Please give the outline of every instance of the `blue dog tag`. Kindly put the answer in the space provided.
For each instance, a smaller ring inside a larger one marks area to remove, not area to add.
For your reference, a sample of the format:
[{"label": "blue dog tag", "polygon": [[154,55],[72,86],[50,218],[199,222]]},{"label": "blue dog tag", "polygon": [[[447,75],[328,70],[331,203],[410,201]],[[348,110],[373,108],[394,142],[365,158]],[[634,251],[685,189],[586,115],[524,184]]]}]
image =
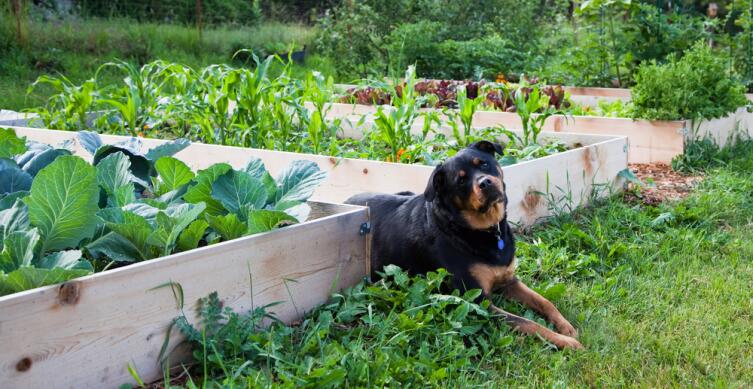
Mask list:
[{"label": "blue dog tag", "polygon": [[498,241],[498,248],[499,250],[503,250],[505,246],[504,240],[500,239]]}]

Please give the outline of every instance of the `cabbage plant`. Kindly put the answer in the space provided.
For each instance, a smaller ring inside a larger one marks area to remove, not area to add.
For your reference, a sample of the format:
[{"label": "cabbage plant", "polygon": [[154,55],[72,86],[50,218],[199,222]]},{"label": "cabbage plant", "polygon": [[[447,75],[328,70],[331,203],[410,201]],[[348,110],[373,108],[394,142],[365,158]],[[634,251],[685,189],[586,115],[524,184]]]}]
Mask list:
[{"label": "cabbage plant", "polygon": [[140,139],[134,138],[114,144],[104,144],[98,133],[80,132],[77,140],[92,156],[91,164],[64,147],[58,148],[18,138],[12,129],[0,129],[0,287],[0,295],[57,283],[111,267],[154,258],[248,235],[266,231],[307,220],[310,209],[306,201],[326,176],[313,161],[295,161],[276,177],[272,177],[259,158],[252,158],[245,168],[237,170],[223,162],[195,172],[173,155],[189,145],[188,141],[176,140],[145,151]]}]

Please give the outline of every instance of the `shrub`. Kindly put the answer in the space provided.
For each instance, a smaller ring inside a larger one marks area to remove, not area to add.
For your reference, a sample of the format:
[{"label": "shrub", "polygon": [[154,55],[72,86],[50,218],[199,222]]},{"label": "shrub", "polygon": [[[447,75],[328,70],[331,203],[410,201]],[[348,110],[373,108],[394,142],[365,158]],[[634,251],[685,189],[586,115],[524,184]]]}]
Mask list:
[{"label": "shrub", "polygon": [[667,64],[658,64],[654,61],[641,65],[636,76],[636,85],[631,89],[633,102],[635,106],[634,116],[642,118],[664,120],[715,118],[721,117],[747,103],[743,85],[728,72],[726,56],[711,49],[703,41],[699,41],[679,59],[673,54],[669,55]]},{"label": "shrub", "polygon": [[431,74],[441,78],[461,79],[476,75],[488,77],[493,79],[498,73],[508,74],[521,72],[527,65],[528,57],[526,53],[514,48],[512,43],[496,34],[486,37],[464,41],[447,40],[437,46],[438,59],[431,70]]},{"label": "shrub", "polygon": [[[481,5],[473,1],[421,0],[417,1],[399,0],[379,1],[367,0],[358,2],[345,2],[330,11],[318,24],[317,51],[323,55],[337,60],[336,67],[341,78],[364,77],[370,74],[381,75],[393,69],[392,75],[398,76],[407,65],[416,64],[421,76],[433,78],[451,76],[459,78],[471,78],[478,68],[510,70],[510,61],[521,64],[524,54],[511,48],[524,47],[526,52],[533,51],[542,32],[537,24],[544,17],[538,13],[538,6],[532,2],[521,3],[508,0],[490,0]],[[453,66],[451,70],[444,69],[449,65]]]}]

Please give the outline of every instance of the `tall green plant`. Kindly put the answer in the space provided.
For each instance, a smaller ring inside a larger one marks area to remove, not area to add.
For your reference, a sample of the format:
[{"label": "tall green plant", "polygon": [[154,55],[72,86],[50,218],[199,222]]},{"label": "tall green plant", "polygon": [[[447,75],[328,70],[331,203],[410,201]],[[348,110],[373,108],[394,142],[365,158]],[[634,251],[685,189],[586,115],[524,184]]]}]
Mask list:
[{"label": "tall green plant", "polygon": [[419,114],[420,103],[416,96],[415,89],[416,76],[415,67],[410,66],[406,72],[404,82],[400,83],[396,80],[391,83],[379,83],[379,87],[388,89],[393,98],[394,109],[386,109],[380,105],[375,115],[375,133],[377,138],[385,143],[389,150],[391,161],[400,162],[402,152],[412,144],[411,128]]},{"label": "tall green plant", "polygon": [[330,77],[326,79],[320,72],[310,72],[307,76],[305,80],[303,100],[313,105],[313,110],[305,109],[301,114],[302,118],[307,119],[307,126],[308,140],[314,153],[320,153],[323,149],[325,138],[336,141],[337,132],[340,127],[341,119],[337,118],[329,122],[326,115],[331,108],[334,95],[334,80]]},{"label": "tall green plant", "polygon": [[38,118],[33,120],[41,120],[45,127],[68,131],[83,130],[88,128],[89,113],[94,109],[96,100],[100,94],[95,79],[86,80],[81,85],[77,85],[63,75],[57,77],[42,75],[27,89],[28,96],[43,85],[51,86],[55,92],[48,98],[46,104],[42,107],[34,108],[27,111],[37,114]]},{"label": "tall green plant", "polygon": [[538,143],[538,139],[539,135],[543,130],[545,122],[548,118],[556,114],[563,114],[564,112],[554,107],[549,105],[549,96],[540,93],[539,85],[534,85],[530,87],[522,86],[518,88],[513,98],[517,113],[521,121],[522,129],[522,145],[526,146]]},{"label": "tall green plant", "polygon": [[[479,93],[477,97],[472,99],[467,97],[467,92],[465,87],[460,87],[457,92],[457,110],[444,110],[449,118],[448,122],[452,129],[454,139],[456,140],[459,147],[465,147],[472,143],[471,138],[473,126],[473,118],[480,105],[485,101],[486,97],[483,93]],[[458,126],[462,125],[463,129],[462,134]]]}]

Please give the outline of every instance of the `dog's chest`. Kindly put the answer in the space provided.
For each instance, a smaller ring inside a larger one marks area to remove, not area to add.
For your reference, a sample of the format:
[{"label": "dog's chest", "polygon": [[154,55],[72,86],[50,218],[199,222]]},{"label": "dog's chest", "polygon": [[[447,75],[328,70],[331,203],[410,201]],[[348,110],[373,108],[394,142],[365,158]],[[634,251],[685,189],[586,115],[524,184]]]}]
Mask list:
[{"label": "dog's chest", "polygon": [[482,263],[476,263],[470,266],[469,272],[474,279],[478,282],[480,287],[485,294],[490,294],[497,288],[510,282],[514,277],[516,265],[516,260],[514,257],[508,266],[493,265]]}]

